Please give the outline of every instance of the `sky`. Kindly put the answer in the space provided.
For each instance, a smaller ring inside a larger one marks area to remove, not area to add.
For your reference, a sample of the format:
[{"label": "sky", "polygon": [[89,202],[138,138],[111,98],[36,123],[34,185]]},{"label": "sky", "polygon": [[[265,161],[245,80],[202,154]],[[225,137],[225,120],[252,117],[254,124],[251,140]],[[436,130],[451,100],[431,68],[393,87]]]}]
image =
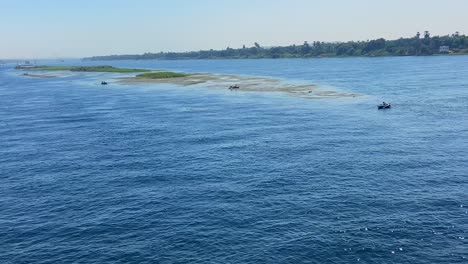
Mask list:
[{"label": "sky", "polygon": [[418,31],[430,31],[432,35],[446,35],[458,31],[463,34],[468,34],[468,0],[274,0],[82,0],[78,1],[66,0],[0,0],[0,59],[13,59],[66,58],[118,54],[139,54],[147,52],[174,51],[187,51],[212,49],[239,48],[243,45],[252,46],[255,41],[264,46],[273,46],[299,44],[305,41],[334,41],[365,40],[379,38],[393,39],[413,36]]}]

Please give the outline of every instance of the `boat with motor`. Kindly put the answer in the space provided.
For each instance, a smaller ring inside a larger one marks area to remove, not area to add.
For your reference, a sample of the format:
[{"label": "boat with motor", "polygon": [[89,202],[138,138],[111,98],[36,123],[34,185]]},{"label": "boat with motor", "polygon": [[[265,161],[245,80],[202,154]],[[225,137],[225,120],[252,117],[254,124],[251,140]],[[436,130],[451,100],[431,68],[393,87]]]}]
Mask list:
[{"label": "boat with motor", "polygon": [[383,103],[378,105],[378,107],[377,105],[378,109],[387,109],[391,108],[391,104],[389,103],[383,102]]}]

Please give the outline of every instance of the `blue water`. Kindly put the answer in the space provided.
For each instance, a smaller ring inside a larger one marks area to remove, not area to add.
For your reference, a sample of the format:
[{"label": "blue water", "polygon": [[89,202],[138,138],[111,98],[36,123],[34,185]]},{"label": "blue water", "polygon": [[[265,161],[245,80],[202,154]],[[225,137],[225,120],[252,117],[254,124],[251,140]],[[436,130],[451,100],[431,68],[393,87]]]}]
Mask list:
[{"label": "blue water", "polygon": [[[85,73],[52,79],[23,77],[9,65],[0,68],[0,263],[468,263],[468,56],[451,57],[413,57],[383,58],[183,61],[126,61],[104,62],[115,66],[142,67],[191,72],[209,72],[274,77],[285,81],[314,83],[329,89],[362,94],[356,98],[307,99],[274,93],[237,92],[200,87],[180,87],[164,84],[118,85],[113,80],[109,86],[99,86],[101,80],[112,80],[115,74]],[[394,108],[379,112],[375,105],[384,100],[394,104]],[[103,64],[103,62],[65,62],[61,64]]]}]

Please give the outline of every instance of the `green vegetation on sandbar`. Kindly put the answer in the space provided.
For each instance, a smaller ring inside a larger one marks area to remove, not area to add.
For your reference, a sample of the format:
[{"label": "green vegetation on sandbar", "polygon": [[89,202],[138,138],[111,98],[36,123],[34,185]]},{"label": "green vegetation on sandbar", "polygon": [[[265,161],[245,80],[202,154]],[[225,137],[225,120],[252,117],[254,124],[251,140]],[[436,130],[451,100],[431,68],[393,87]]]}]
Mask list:
[{"label": "green vegetation on sandbar", "polygon": [[151,70],[143,69],[122,68],[118,68],[111,66],[37,66],[31,69],[32,70],[53,71],[66,71],[87,72],[104,72],[125,73],[148,72]]},{"label": "green vegetation on sandbar", "polygon": [[175,78],[191,76],[188,74],[172,72],[169,72],[166,71],[162,72],[152,72],[140,74],[136,76],[137,78],[152,79],[162,79]]}]

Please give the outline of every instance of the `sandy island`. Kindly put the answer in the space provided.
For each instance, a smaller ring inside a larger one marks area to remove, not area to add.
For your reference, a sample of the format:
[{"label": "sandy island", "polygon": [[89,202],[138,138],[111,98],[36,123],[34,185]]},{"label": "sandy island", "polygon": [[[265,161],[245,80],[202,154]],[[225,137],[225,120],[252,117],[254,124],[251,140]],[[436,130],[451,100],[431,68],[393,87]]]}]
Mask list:
[{"label": "sandy island", "polygon": [[288,83],[278,79],[262,77],[216,74],[202,73],[204,74],[191,74],[187,76],[174,78],[165,78],[161,79],[134,77],[128,77],[118,78],[118,82],[122,84],[155,83],[161,83],[172,84],[182,86],[198,86],[210,88],[227,89],[232,85],[238,85],[240,89],[232,89],[231,91],[264,92],[281,92],[296,96],[308,98],[344,97],[355,97],[359,94],[339,92],[331,90],[325,90],[317,85],[309,84],[298,84]]},{"label": "sandy island", "polygon": [[[314,99],[319,98],[342,97],[355,97],[359,94],[341,92],[311,84],[297,83],[268,77],[246,76],[237,75],[202,73],[184,73],[143,69],[119,68],[105,65],[103,66],[37,66],[27,69],[47,72],[56,71],[89,72],[124,73],[141,73],[133,77],[118,77],[113,79],[122,84],[155,83],[163,83],[181,86],[189,86],[210,88],[223,89],[228,90],[230,86],[235,86],[235,89],[229,89],[233,92],[279,92],[286,93],[291,95]],[[24,73],[23,76],[39,78],[54,78],[59,76],[57,75],[35,74]]]}]

